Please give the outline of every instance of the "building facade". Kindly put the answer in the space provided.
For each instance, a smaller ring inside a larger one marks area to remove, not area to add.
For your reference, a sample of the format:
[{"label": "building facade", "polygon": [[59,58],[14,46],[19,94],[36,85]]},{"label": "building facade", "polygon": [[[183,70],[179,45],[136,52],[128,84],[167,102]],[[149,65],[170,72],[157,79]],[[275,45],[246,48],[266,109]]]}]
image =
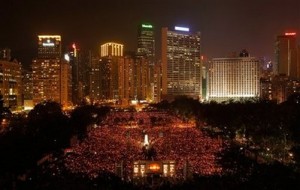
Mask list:
[{"label": "building facade", "polygon": [[132,76],[130,84],[131,84],[131,88],[133,89],[133,94],[131,94],[132,101],[133,100],[143,101],[147,101],[149,102],[152,98],[151,89],[151,85],[149,75],[150,75],[149,68],[150,67],[149,63],[150,61],[146,58],[142,56],[135,56],[134,61],[134,63],[131,70],[132,70]]},{"label": "building facade", "polygon": [[119,103],[123,105],[127,105],[130,104],[130,100],[132,100],[133,99],[134,89],[132,82],[134,77],[133,72],[133,70],[132,70],[135,63],[133,58],[132,55],[125,55],[124,57],[119,59],[118,64],[118,75],[119,95]]},{"label": "building facade", "polygon": [[101,45],[100,52],[100,56],[98,60],[93,61],[92,65],[91,82],[91,91],[90,96],[95,100],[102,102],[112,102],[116,103],[120,105],[127,105],[131,103],[131,101],[152,101],[151,97],[150,82],[150,77],[149,60],[145,54],[139,54],[135,52],[128,52],[125,54],[119,50],[125,50],[122,44],[115,43],[111,42],[105,44]]},{"label": "building facade", "polygon": [[148,23],[144,23],[139,26],[138,30],[138,34],[137,55],[137,60],[141,57],[147,58],[146,59],[148,63],[148,71],[147,78],[148,76],[147,82],[148,80],[147,89],[147,101],[151,102],[154,101],[154,90],[155,86],[154,81],[154,73],[156,61],[155,54],[155,39],[154,26]]},{"label": "building facade", "polygon": [[33,104],[35,105],[41,102],[46,100],[50,100],[55,101],[65,106],[70,105],[71,103],[71,67],[68,61],[62,59],[61,48],[61,37],[58,35],[38,35],[38,52],[37,59],[34,59],[32,63],[32,72],[33,94]]},{"label": "building facade", "polygon": [[23,94],[24,108],[25,110],[29,110],[33,108],[33,85],[32,76],[32,72],[31,70],[27,70],[23,69],[22,74],[23,79],[22,83],[23,89]]},{"label": "building facade", "polygon": [[123,66],[124,62],[123,56],[124,46],[125,45],[117,43],[111,42],[100,45],[100,54],[99,52],[100,57],[96,56],[93,56],[91,64],[90,96],[96,101],[104,102],[108,102],[112,101],[115,102],[121,99],[121,93],[119,88],[121,88],[119,84],[121,82],[119,76],[120,78],[120,66]]},{"label": "building facade", "polygon": [[211,100],[219,102],[226,101],[231,99],[235,100],[239,100],[241,98],[250,98],[259,97],[260,89],[260,61],[253,57],[248,57],[244,57],[228,58],[214,58],[210,64],[209,68],[208,79],[208,100]]},{"label": "building facade", "polygon": [[61,41],[61,36],[59,35],[38,35],[38,58],[41,59],[53,59],[60,58],[61,56],[61,50],[62,46]]},{"label": "building facade", "polygon": [[153,25],[149,24],[141,24],[138,29],[138,38],[137,53],[138,55],[145,54],[148,59],[154,62],[155,54],[155,42],[154,29]]},{"label": "building facade", "polygon": [[2,95],[3,101],[3,106],[6,107],[10,108],[12,110],[22,109],[21,108],[23,104],[22,95],[22,68],[20,63],[16,61],[0,60],[0,95]]},{"label": "building facade", "polygon": [[292,78],[293,79],[298,79],[300,76],[300,62],[298,59],[297,42],[296,33],[286,33],[283,35],[277,36],[276,43],[276,50],[275,48],[276,56],[276,68],[275,66],[276,71],[275,74],[281,75],[285,75]]},{"label": "building facade", "polygon": [[268,78],[270,79],[265,79],[261,81],[261,97],[262,99],[275,101],[277,103],[281,103],[287,101],[289,97],[290,96],[295,93],[300,93],[300,80],[292,79],[289,77],[285,75],[278,75]]},{"label": "building facade", "polygon": [[90,82],[89,87],[90,85],[89,92],[89,96],[92,100],[93,101],[99,101],[103,99],[104,99],[103,94],[103,85],[101,81],[103,77],[102,76],[103,73],[99,70],[101,69],[100,65],[100,61],[99,56],[93,55],[91,55],[91,59],[90,62],[91,66],[90,77]]},{"label": "building facade", "polygon": [[161,101],[162,87],[162,73],[161,64],[155,64],[154,69],[154,80],[153,84],[154,84],[153,88],[149,89],[152,90],[154,91],[150,94],[153,94],[153,102],[157,103]]},{"label": "building facade", "polygon": [[123,56],[124,50],[124,45],[122,44],[120,44],[112,42],[107,42],[109,43],[106,43],[102,45],[101,44],[100,57],[105,57],[110,56],[115,57],[119,57]]},{"label": "building facade", "polygon": [[92,61],[92,55],[91,51],[84,51],[80,50],[77,44],[74,43],[69,46],[68,53],[69,62],[71,66],[72,70],[72,100],[73,104],[78,104],[82,102],[85,98],[89,96],[90,92],[90,75],[92,72],[92,67],[91,69]]},{"label": "building facade", "polygon": [[202,86],[201,69],[202,69],[200,57],[200,33],[193,33],[189,32],[189,28],[179,27],[175,27],[175,30],[173,31],[168,30],[168,28],[162,28],[162,84],[162,93],[163,99],[172,99],[177,96],[188,96],[197,99],[202,99]]}]

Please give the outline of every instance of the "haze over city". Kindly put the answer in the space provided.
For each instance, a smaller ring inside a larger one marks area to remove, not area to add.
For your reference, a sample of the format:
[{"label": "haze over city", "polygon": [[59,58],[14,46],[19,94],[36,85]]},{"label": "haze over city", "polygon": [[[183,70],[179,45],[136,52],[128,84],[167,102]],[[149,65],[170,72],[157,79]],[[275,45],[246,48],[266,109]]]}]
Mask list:
[{"label": "haze over city", "polygon": [[[37,1],[33,0],[25,1],[12,0],[1,3],[0,14],[2,25],[0,40],[0,47],[7,47],[12,49],[12,56],[19,60],[26,68],[30,65],[32,60],[36,55],[37,34],[61,34],[64,47],[76,41],[81,49],[91,49],[97,52],[101,43],[109,41],[116,41],[125,45],[125,51],[136,51],[137,26],[143,22],[149,22],[155,27],[156,39],[160,36],[160,29],[166,26],[171,29],[176,25],[190,27],[191,31],[201,31],[201,38],[202,54],[210,58],[215,57],[223,57],[234,51],[238,52],[242,49],[247,49],[251,55],[258,57],[264,57],[269,60],[274,60],[274,42],[277,35],[290,31],[300,33],[300,0],[255,0],[251,1],[229,0],[224,1],[216,0],[188,0],[184,1],[174,0],[150,0],[139,1],[135,0],[97,1],[93,0],[85,1],[53,1],[47,0]],[[156,47],[160,45],[159,39],[156,42]],[[160,53],[156,52],[158,59]]]}]

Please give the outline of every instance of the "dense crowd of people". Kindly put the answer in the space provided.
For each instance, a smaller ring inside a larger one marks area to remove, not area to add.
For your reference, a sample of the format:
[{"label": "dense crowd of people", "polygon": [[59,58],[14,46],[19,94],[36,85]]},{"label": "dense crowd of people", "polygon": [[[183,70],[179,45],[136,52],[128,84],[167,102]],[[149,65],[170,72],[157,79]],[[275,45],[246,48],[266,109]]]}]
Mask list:
[{"label": "dense crowd of people", "polygon": [[113,112],[108,115],[106,119],[102,121],[100,125],[90,130],[86,139],[72,146],[64,161],[67,168],[72,172],[85,174],[91,177],[97,177],[97,174],[102,171],[115,172],[116,164],[123,163],[124,175],[128,177],[132,177],[133,165],[133,161],[140,160],[145,160],[145,156],[143,150],[145,133],[149,138],[149,145],[155,150],[155,154],[151,159],[158,160],[174,160],[176,163],[176,173],[177,177],[182,177],[184,165],[187,164],[190,172],[205,175],[218,174],[222,172],[221,166],[217,163],[218,155],[226,146],[223,141],[216,138],[212,138],[206,135],[200,130],[195,127],[194,124],[182,122],[178,117],[162,112]]}]

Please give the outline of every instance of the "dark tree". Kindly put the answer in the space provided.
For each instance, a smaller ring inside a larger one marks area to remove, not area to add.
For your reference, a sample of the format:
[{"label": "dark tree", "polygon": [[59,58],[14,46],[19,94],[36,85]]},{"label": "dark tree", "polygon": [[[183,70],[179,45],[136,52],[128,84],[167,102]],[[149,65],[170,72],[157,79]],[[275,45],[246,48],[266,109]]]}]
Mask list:
[{"label": "dark tree", "polygon": [[58,151],[68,146],[70,141],[71,135],[71,129],[69,125],[69,121],[68,117],[64,114],[62,110],[61,105],[56,102],[51,101],[47,101],[39,104],[35,106],[33,110],[29,112],[28,117],[28,133],[35,141],[35,145],[37,156],[42,156],[42,155]]},{"label": "dark tree", "polygon": [[93,105],[84,105],[86,106],[77,107],[71,114],[71,122],[73,133],[74,134],[78,136],[79,140],[81,140],[85,138],[87,134],[88,130],[88,127],[93,124],[99,124],[106,115],[110,110],[110,108],[108,107],[97,107]]}]

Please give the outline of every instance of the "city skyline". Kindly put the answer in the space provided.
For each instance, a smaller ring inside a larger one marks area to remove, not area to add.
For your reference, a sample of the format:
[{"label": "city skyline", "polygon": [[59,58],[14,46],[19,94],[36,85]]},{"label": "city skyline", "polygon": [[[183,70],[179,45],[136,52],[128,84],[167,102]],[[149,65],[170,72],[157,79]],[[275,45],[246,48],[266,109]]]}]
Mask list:
[{"label": "city skyline", "polygon": [[[234,51],[238,52],[242,49],[247,49],[252,56],[261,57],[274,61],[274,47],[276,36],[288,32],[296,32],[298,37],[300,33],[300,2],[296,0],[276,1],[269,0],[246,2],[235,0],[220,1],[214,0],[187,0],[183,2],[166,0],[165,1],[151,0],[140,1],[134,0],[124,1],[118,0],[113,2],[107,1],[103,2],[91,0],[85,3],[80,3],[73,1],[58,2],[46,0],[37,2],[29,0],[25,2],[16,1],[2,2],[0,14],[4,26],[0,33],[0,48],[9,47],[12,51],[12,56],[20,61],[23,65],[28,67],[37,54],[36,47],[37,35],[46,34],[56,34],[62,36],[63,47],[62,52],[66,47],[74,42],[78,43],[81,49],[90,49],[97,52],[101,44],[109,41],[113,41],[124,44],[125,51],[136,51],[137,45],[137,32],[139,24],[144,22],[151,23],[154,27],[156,38],[159,38],[162,26],[172,29],[176,25],[189,27],[194,32],[201,31],[202,53],[209,58],[224,57]],[[157,57],[161,57],[158,49]]]}]

